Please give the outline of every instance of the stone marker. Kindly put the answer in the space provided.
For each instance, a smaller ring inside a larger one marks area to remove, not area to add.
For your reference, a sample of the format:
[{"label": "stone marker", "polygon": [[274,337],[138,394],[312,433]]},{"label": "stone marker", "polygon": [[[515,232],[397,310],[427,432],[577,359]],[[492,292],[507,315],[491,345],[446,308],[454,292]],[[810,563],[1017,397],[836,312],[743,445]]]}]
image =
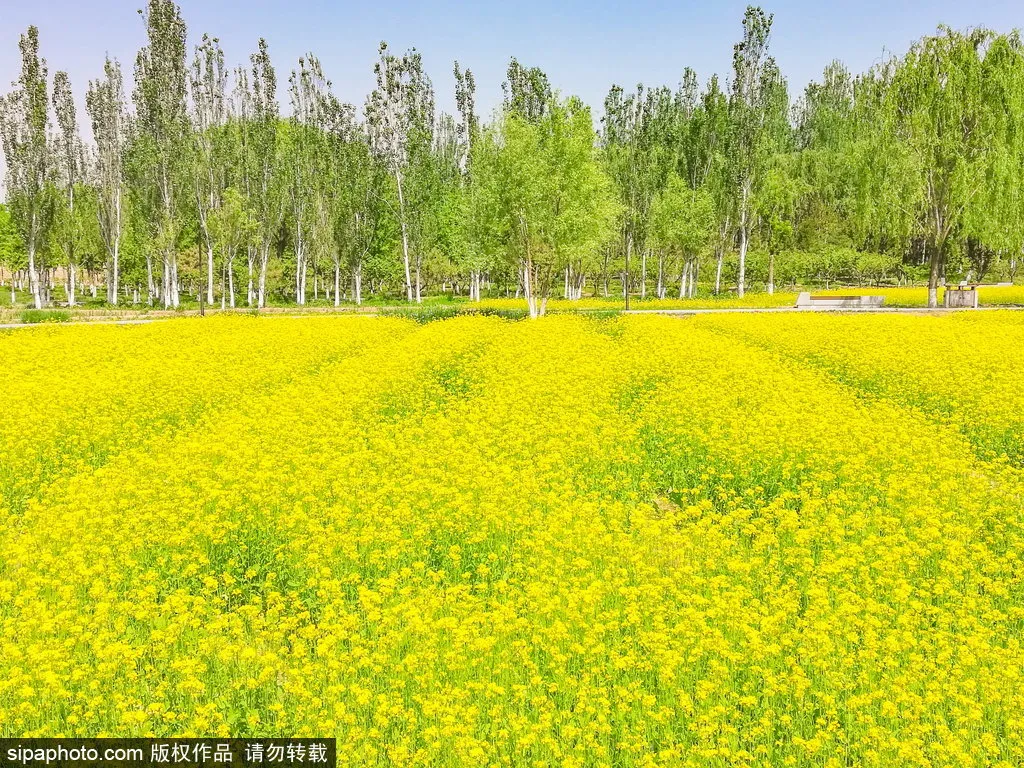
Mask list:
[{"label": "stone marker", "polygon": [[800,292],[797,299],[796,307],[811,309],[819,308],[824,309],[875,309],[883,306],[885,297],[880,295],[812,295],[808,292]]},{"label": "stone marker", "polygon": [[944,306],[947,308],[978,308],[978,289],[974,286],[968,287],[947,287],[944,296]]}]

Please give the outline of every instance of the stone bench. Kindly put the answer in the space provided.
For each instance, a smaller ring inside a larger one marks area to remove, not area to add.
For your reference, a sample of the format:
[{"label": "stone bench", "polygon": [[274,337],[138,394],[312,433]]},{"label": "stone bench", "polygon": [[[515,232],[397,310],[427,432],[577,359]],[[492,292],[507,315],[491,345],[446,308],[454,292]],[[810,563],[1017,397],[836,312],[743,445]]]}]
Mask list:
[{"label": "stone bench", "polygon": [[885,297],[880,295],[812,295],[808,292],[802,292],[798,295],[796,308],[821,309],[874,309],[883,307]]}]

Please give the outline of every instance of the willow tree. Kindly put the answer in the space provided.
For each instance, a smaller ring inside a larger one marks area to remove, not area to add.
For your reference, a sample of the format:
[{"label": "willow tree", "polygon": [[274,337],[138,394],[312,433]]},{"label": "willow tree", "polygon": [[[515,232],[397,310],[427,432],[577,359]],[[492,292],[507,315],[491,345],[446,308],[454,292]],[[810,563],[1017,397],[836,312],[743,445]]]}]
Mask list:
[{"label": "willow tree", "polygon": [[677,256],[679,267],[679,298],[692,297],[696,294],[698,275],[699,256],[713,241],[716,230],[715,202],[711,193],[703,187],[694,188],[678,174],[673,173],[666,186],[652,201],[651,218],[651,240],[659,250],[658,298],[664,298],[667,290],[667,267],[664,256],[668,253]]},{"label": "willow tree", "polygon": [[165,307],[178,307],[179,281],[177,251],[182,200],[184,193],[189,130],[186,107],[187,77],[186,54],[186,27],[177,5],[171,0],[149,0],[146,11],[141,11],[147,34],[147,44],[138,53],[135,66],[135,89],[133,97],[136,106],[138,158],[142,179],[155,190],[155,207],[148,212],[155,227],[155,249],[163,261],[162,295]]},{"label": "willow tree", "polygon": [[854,219],[857,155],[855,139],[857,122],[854,99],[855,82],[849,71],[837,60],[825,67],[821,81],[808,84],[794,109],[795,125],[794,133],[795,155],[792,171],[802,184],[804,191],[800,203],[800,218],[793,233],[794,243],[799,243],[801,248],[818,251],[835,246],[850,246],[856,239],[862,247],[872,245],[866,232],[856,238]]},{"label": "willow tree", "polygon": [[779,153],[764,173],[756,195],[756,207],[762,243],[768,254],[766,289],[768,294],[774,294],[776,285],[776,262],[780,252],[792,246],[795,238],[796,223],[801,197],[807,193],[807,188],[795,165],[795,157],[791,154]]},{"label": "willow tree", "polygon": [[1019,57],[1019,42],[1009,43],[988,30],[978,29],[963,34],[942,26],[936,35],[916,42],[895,68],[884,98],[881,124],[895,153],[891,156],[907,161],[890,169],[890,173],[906,174],[918,192],[912,200],[915,229],[924,240],[929,263],[928,306],[937,307],[937,288],[944,275],[951,238],[963,228],[975,206],[984,202],[984,191],[991,181],[994,164],[1019,130],[1019,116],[1007,112],[1008,105],[1019,104],[1019,97],[1011,92],[1012,82],[991,77],[992,57],[1005,56],[1004,47],[1011,44]]},{"label": "willow tree", "polygon": [[53,172],[49,134],[49,104],[47,96],[47,67],[45,59],[39,57],[38,29],[31,25],[19,41],[22,65],[21,75],[14,84],[14,90],[5,97],[0,105],[0,131],[7,168],[6,187],[10,215],[25,245],[31,292],[35,308],[41,308],[50,301],[49,283],[44,246],[52,221],[53,203],[50,187]]},{"label": "willow tree", "polygon": [[980,83],[982,100],[998,105],[993,115],[995,140],[990,146],[985,165],[986,180],[972,203],[966,206],[959,234],[974,279],[983,280],[986,273],[1000,262],[1007,261],[1011,274],[1024,248],[1024,129],[1024,64],[1024,50],[1018,35],[1002,35],[993,38],[985,50]]},{"label": "willow tree", "polygon": [[124,174],[123,163],[127,130],[122,73],[118,62],[108,57],[105,62],[103,79],[89,82],[86,98],[86,106],[91,122],[95,148],[94,179],[98,200],[97,210],[100,233],[106,252],[106,284],[107,302],[112,305],[118,304],[124,196]]},{"label": "willow tree", "polygon": [[612,184],[599,162],[591,111],[576,98],[565,101],[551,100],[538,121],[532,123],[517,112],[508,111],[496,125],[483,132],[473,151],[474,180],[483,187],[481,197],[491,201],[497,232],[505,247],[505,253],[519,269],[531,318],[544,315],[554,277],[575,261],[594,257],[611,233],[618,210]]}]

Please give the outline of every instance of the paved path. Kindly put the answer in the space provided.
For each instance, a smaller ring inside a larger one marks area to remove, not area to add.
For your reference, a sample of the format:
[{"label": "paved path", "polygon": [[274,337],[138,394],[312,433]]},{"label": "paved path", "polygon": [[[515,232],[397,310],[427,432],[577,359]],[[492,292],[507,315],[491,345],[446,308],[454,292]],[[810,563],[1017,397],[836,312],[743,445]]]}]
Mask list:
[{"label": "paved path", "polygon": [[47,327],[74,325],[131,325],[151,323],[165,318],[152,318],[148,319],[130,319],[54,322],[32,323],[10,323],[0,324],[0,330]]},{"label": "paved path", "polygon": [[621,310],[621,314],[660,314],[683,315],[735,313],[837,313],[860,314],[911,313],[943,313],[984,310],[997,311],[1015,311],[1024,310],[1022,306],[985,306],[976,308],[916,307],[846,308],[775,307],[769,308],[704,308],[680,309]]},{"label": "paved path", "polygon": [[[629,310],[590,308],[569,311],[582,314],[614,311],[630,315],[659,314],[679,316],[738,313],[744,314],[773,313],[825,313],[870,314],[904,313],[919,314],[983,311],[1024,311],[1024,306],[984,306],[976,308],[916,307],[862,308],[813,308],[799,307],[656,309]],[[196,309],[142,318],[120,319],[77,320],[58,323],[0,323],[0,330],[75,325],[136,325],[183,317],[196,317],[200,315]],[[282,310],[267,312],[261,317],[280,318],[296,318],[327,315],[342,315],[367,317],[379,314],[384,309],[393,310],[397,309],[410,310],[415,308],[404,306],[380,308],[350,308],[297,312]],[[211,316],[220,313],[210,312]]]}]

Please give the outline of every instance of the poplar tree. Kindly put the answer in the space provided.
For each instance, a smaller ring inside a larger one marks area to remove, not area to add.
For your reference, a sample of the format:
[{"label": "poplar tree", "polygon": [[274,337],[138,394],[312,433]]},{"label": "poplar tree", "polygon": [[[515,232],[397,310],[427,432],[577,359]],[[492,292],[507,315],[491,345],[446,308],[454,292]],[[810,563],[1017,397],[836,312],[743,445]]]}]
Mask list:
[{"label": "poplar tree", "polygon": [[20,78],[14,83],[14,90],[5,97],[0,108],[0,130],[7,169],[6,185],[9,212],[26,250],[30,289],[35,307],[39,309],[50,302],[49,280],[44,245],[53,219],[53,201],[50,188],[53,173],[49,129],[49,104],[47,96],[47,64],[39,55],[38,29],[31,25],[19,41],[22,66]]},{"label": "poplar tree", "polygon": [[323,237],[333,268],[333,283],[332,290],[334,305],[339,307],[341,300],[343,271],[351,274],[353,297],[357,304],[361,303],[363,260],[372,243],[372,235],[376,222],[376,197],[380,192],[375,183],[374,164],[363,133],[355,118],[354,105],[342,103],[329,94],[325,102],[323,159],[316,183],[321,184],[322,212],[325,218]]},{"label": "poplar tree", "polygon": [[240,250],[247,247],[253,239],[257,226],[247,206],[244,195],[234,187],[228,187],[223,192],[219,207],[210,211],[208,225],[211,239],[221,254],[221,272],[222,276],[221,307],[229,306],[233,309],[236,305],[236,294],[234,278],[234,262]]},{"label": "poplar tree", "polygon": [[179,280],[177,254],[177,242],[180,224],[179,219],[189,135],[189,127],[186,108],[187,75],[186,56],[186,26],[181,16],[179,7],[171,0],[149,0],[146,11],[140,11],[147,31],[147,44],[138,54],[135,67],[135,90],[133,96],[138,124],[139,161],[145,180],[155,188],[157,209],[149,212],[155,219],[156,238],[155,249],[162,259],[163,271],[161,296],[165,307],[177,307],[179,303]]},{"label": "poplar tree", "polygon": [[289,125],[287,159],[292,242],[295,258],[295,294],[298,305],[305,305],[309,261],[313,248],[320,247],[328,240],[329,215],[325,188],[327,168],[324,129],[330,102],[329,92],[330,84],[324,76],[318,59],[310,54],[299,59],[299,69],[292,72],[289,83],[292,114]]},{"label": "poplar tree", "polygon": [[503,106],[505,113],[513,113],[530,123],[538,123],[547,111],[553,96],[553,92],[546,74],[538,67],[525,67],[513,56],[507,69],[506,80],[502,86],[504,98]]},{"label": "poplar tree", "polygon": [[462,226],[460,242],[464,251],[462,255],[470,278],[469,296],[471,301],[480,301],[484,270],[486,261],[485,248],[481,247],[482,233],[480,228],[482,223],[478,218],[479,207],[473,199],[479,189],[473,181],[472,158],[474,145],[479,134],[479,122],[475,106],[476,83],[472,71],[467,68],[463,71],[456,60],[454,67],[456,105],[459,115],[457,126],[457,136],[459,147],[459,163],[462,173],[460,194],[449,201]]},{"label": "poplar tree", "polygon": [[340,106],[339,115],[330,130],[334,170],[330,177],[336,185],[333,197],[333,250],[335,262],[334,289],[334,305],[340,305],[342,269],[346,269],[351,280],[351,296],[356,305],[362,304],[364,267],[368,256],[374,246],[385,210],[385,181],[383,169],[371,154],[367,134],[355,121],[354,108],[346,104]]},{"label": "poplar tree", "polygon": [[85,162],[83,145],[79,135],[76,108],[69,78],[66,72],[60,71],[55,74],[52,101],[58,130],[54,144],[56,177],[60,187],[60,194],[55,206],[54,226],[52,233],[56,248],[62,254],[67,276],[66,291],[68,305],[73,307],[76,303],[76,286],[79,250],[85,236],[86,224],[83,220],[83,200],[79,200],[76,209],[76,195],[83,193],[84,171]]},{"label": "poplar tree", "polygon": [[259,264],[259,273],[255,297],[257,309],[265,307],[267,292],[267,275],[270,250],[277,236],[284,214],[285,199],[279,163],[279,109],[276,97],[277,81],[266,41],[260,38],[256,52],[250,56],[252,78],[250,86],[241,96],[243,103],[242,112],[250,117],[246,127],[245,155],[250,181],[249,193],[250,205],[256,218],[258,230],[256,238]]},{"label": "poplar tree", "polygon": [[765,165],[766,159],[763,145],[771,93],[779,76],[778,69],[768,52],[773,16],[756,7],[748,6],[743,21],[744,32],[742,41],[734,46],[733,69],[729,100],[730,128],[729,160],[736,204],[739,251],[737,295],[743,297],[746,287],[746,259],[749,246],[753,214],[754,192]]},{"label": "poplar tree", "polygon": [[722,90],[717,76],[712,76],[700,98],[700,102],[687,126],[688,144],[690,151],[685,158],[685,167],[680,167],[679,172],[685,175],[693,189],[705,189],[714,201],[714,208],[717,224],[714,242],[715,270],[714,291],[716,295],[720,293],[725,252],[729,244],[735,218],[735,203],[728,155],[730,136],[729,110],[727,96]]},{"label": "poplar tree", "polygon": [[430,151],[434,117],[434,94],[430,81],[423,69],[421,56],[414,48],[400,58],[389,53],[386,42],[381,42],[379,49],[379,61],[375,64],[376,87],[367,99],[365,112],[373,151],[394,178],[398,200],[396,215],[401,233],[406,298],[409,302],[421,300],[420,274],[413,285],[411,252],[415,250],[417,262],[422,258],[421,243],[411,243],[412,220],[420,215],[413,202],[417,180],[414,176],[421,159]]},{"label": "poplar tree", "polygon": [[124,173],[123,164],[127,130],[122,73],[118,62],[106,57],[103,80],[90,81],[86,96],[86,108],[90,117],[95,145],[95,181],[98,197],[97,213],[100,233],[106,252],[106,297],[109,304],[118,305],[124,195]]},{"label": "poplar tree", "polygon": [[664,186],[671,164],[669,149],[677,121],[676,105],[669,90],[663,87],[644,90],[643,85],[638,85],[635,93],[625,94],[620,87],[614,85],[606,99],[602,141],[607,167],[619,193],[622,213],[622,232],[625,261],[624,292],[627,309],[632,288],[631,259],[634,250],[640,251],[641,261],[639,286],[641,298],[646,296],[647,254],[646,236],[648,231],[651,203],[658,190]]},{"label": "poplar tree", "polygon": [[214,238],[210,229],[210,218],[219,208],[226,183],[226,163],[225,130],[228,114],[227,91],[227,71],[218,39],[205,34],[196,48],[190,78],[193,118],[192,134],[194,157],[193,168],[194,192],[198,223],[206,251],[206,301],[212,305],[214,300]]}]

